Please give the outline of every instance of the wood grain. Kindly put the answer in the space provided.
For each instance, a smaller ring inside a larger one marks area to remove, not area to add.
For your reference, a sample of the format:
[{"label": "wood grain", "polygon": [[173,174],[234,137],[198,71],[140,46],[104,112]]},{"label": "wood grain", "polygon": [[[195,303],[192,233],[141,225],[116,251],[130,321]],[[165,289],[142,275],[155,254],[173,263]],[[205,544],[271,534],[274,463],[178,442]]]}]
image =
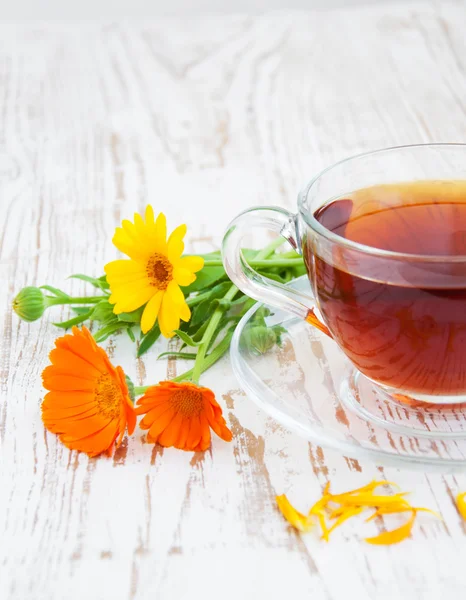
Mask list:
[{"label": "wood grain", "polygon": [[[69,452],[44,430],[40,419],[41,373],[57,332],[51,323],[69,312],[56,308],[37,324],[20,323],[10,310],[11,299],[22,286],[49,283],[79,294],[88,291],[83,283],[64,279],[72,272],[101,273],[104,264],[116,256],[110,241],[115,225],[149,202],[166,213],[171,227],[183,220],[189,225],[190,252],[217,248],[225,226],[239,211],[257,203],[294,207],[297,191],[319,169],[347,155],[383,146],[430,141],[461,142],[466,139],[466,9],[462,2],[408,4],[326,12],[165,19],[137,24],[0,26],[0,379],[0,598],[13,600],[114,599],[257,598],[369,599],[461,597],[466,590],[465,529],[453,505],[457,491],[466,489],[466,476],[380,468],[368,461],[349,459],[310,444],[283,429],[255,408],[239,390],[226,359],[203,378],[216,392],[236,437],[230,445],[215,438],[211,451],[195,455],[146,445],[140,430],[110,459],[95,459]],[[316,498],[329,478],[337,490],[356,486],[382,475],[411,490],[417,503],[441,511],[445,523],[422,520],[412,539],[395,548],[372,548],[360,542],[360,531],[349,524],[327,546],[312,534],[300,537],[288,528],[275,508],[273,494],[285,491],[303,509]],[[161,345],[137,362],[131,342],[114,337],[105,346],[139,385],[167,377],[167,363],[155,361]],[[185,366],[170,363],[169,375]]]}]

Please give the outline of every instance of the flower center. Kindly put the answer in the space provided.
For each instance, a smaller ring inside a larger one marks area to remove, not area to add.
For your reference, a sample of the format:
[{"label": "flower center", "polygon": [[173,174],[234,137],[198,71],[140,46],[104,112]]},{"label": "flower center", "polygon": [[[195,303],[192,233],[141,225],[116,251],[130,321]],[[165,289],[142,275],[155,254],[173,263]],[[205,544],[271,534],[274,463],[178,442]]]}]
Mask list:
[{"label": "flower center", "polygon": [[173,266],[167,258],[161,254],[155,253],[149,259],[146,266],[146,271],[150,281],[150,285],[155,287],[161,290],[165,290],[170,282],[173,278]]},{"label": "flower center", "polygon": [[187,417],[197,416],[202,412],[204,403],[202,393],[199,391],[187,387],[176,391],[170,396],[170,402],[173,408],[184,416]]},{"label": "flower center", "polygon": [[113,419],[119,417],[121,409],[121,405],[123,400],[121,390],[115,382],[110,374],[104,374],[99,377],[95,389],[95,398],[99,412],[104,416]]}]

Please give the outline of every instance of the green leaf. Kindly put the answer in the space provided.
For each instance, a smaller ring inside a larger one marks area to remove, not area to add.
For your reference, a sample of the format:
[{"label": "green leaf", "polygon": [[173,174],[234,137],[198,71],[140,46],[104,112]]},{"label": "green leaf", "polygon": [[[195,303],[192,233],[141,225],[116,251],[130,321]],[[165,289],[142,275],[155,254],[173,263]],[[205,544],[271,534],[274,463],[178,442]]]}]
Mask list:
[{"label": "green leaf", "polygon": [[44,289],[48,291],[54,295],[58,298],[69,298],[69,295],[55,287],[48,285],[44,285],[39,287],[41,288],[39,289]]},{"label": "green leaf", "polygon": [[173,332],[187,345],[193,347],[199,346],[201,342],[198,342],[194,341],[192,337],[185,332],[182,331],[178,329]]},{"label": "green leaf", "polygon": [[225,321],[220,323],[217,327],[212,336],[208,346],[208,352],[214,346],[217,339],[221,332],[225,330],[225,335],[227,335],[231,332],[233,332],[235,328],[241,317],[230,317]]},{"label": "green leaf", "polygon": [[225,284],[221,284],[218,286],[214,296],[207,299],[197,306],[194,307],[190,323],[190,331],[195,330],[200,325],[210,318],[214,311],[219,307],[221,307],[224,313],[231,308],[232,304],[231,302],[219,297],[215,297],[217,293],[224,297],[226,292],[231,286],[230,282],[226,282],[226,289]]},{"label": "green leaf", "polygon": [[224,296],[228,291],[232,285],[231,281],[226,281],[215,285],[212,289],[210,293],[210,299],[220,298]]},{"label": "green leaf", "polygon": [[102,281],[102,278],[95,278],[88,276],[84,274],[73,274],[68,278],[72,278],[84,281],[90,284],[96,288],[101,289],[103,292],[109,289],[107,282]]},{"label": "green leaf", "polygon": [[110,289],[110,287],[107,281],[106,276],[107,275],[104,275],[100,277],[99,276],[98,280],[100,283],[100,288],[105,291]]},{"label": "green leaf", "polygon": [[66,321],[53,323],[56,326],[65,329],[67,329],[71,327],[79,324],[85,321],[89,318],[89,314],[93,311],[88,309],[86,312],[73,318]]},{"label": "green leaf", "polygon": [[136,341],[134,334],[131,327],[128,327],[126,330],[128,336],[133,343]]},{"label": "green leaf", "polygon": [[91,320],[99,322],[103,324],[105,323],[109,324],[109,321],[117,322],[117,319],[113,312],[113,306],[106,300],[102,300],[96,304],[92,313]]},{"label": "green leaf", "polygon": [[283,342],[282,337],[283,334],[287,333],[287,329],[280,325],[276,325],[272,327],[272,329],[276,336],[276,341],[277,345],[281,347]]},{"label": "green leaf", "polygon": [[190,334],[195,341],[197,342],[201,341],[210,321],[208,319],[204,321],[204,322],[197,330],[197,331],[190,329]]},{"label": "green leaf", "polygon": [[121,323],[112,323],[98,330],[93,336],[96,342],[101,342],[105,340],[112,334],[122,329],[123,327]]},{"label": "green leaf", "polygon": [[79,306],[72,306],[70,307],[73,312],[78,315],[86,314],[90,311],[89,307]]},{"label": "green leaf", "polygon": [[150,331],[146,333],[142,339],[137,352],[137,357],[140,357],[147,352],[158,339],[161,334],[158,324],[155,324]]},{"label": "green leaf", "polygon": [[121,313],[117,315],[118,320],[121,321],[131,323],[140,323],[143,311],[144,311],[145,306],[143,306],[138,309],[134,311],[131,312]]},{"label": "green leaf", "polygon": [[180,352],[169,351],[161,354],[157,357],[157,360],[168,357],[169,358],[179,358],[187,360],[193,360],[196,358],[197,354],[198,353]]},{"label": "green leaf", "polygon": [[203,289],[212,287],[214,284],[218,283],[222,280],[228,280],[228,278],[223,268],[224,267],[204,267],[201,271],[196,274],[196,280],[189,286],[182,288],[182,290],[187,297],[192,293],[201,291]]},{"label": "green leaf", "polygon": [[[189,331],[194,331],[199,326],[205,322],[211,314],[213,312],[210,304],[209,300],[206,300],[201,303],[193,308],[191,318],[189,322]],[[183,327],[183,332],[185,329]]]}]

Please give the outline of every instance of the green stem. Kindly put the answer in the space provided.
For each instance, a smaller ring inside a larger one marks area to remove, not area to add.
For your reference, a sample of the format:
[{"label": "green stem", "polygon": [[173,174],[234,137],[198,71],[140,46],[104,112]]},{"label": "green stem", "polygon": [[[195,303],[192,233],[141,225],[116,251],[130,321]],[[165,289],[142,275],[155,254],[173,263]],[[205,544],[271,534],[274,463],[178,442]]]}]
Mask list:
[{"label": "green stem", "polygon": [[209,298],[211,294],[211,293],[210,289],[209,291],[201,293],[186,300],[187,304],[191,307],[199,303],[200,303],[207,298]]},{"label": "green stem", "polygon": [[[199,346],[197,355],[194,366],[192,370],[192,379],[193,383],[198,383],[200,376],[204,369],[203,368],[204,361],[210,342],[212,336],[216,330],[219,323],[223,315],[223,311],[221,308],[217,308],[212,315],[208,326],[203,336],[201,345]],[[278,247],[285,241],[280,236],[265,248],[257,253],[255,260],[262,260],[273,254]],[[239,290],[235,285],[232,285],[224,296],[224,300],[231,301]]]},{"label": "green stem", "polygon": [[46,297],[47,306],[61,305],[72,304],[94,304],[100,302],[101,300],[108,299],[108,296],[104,295],[99,296],[77,297],[56,297],[56,298],[49,296]]},{"label": "green stem", "polygon": [[[205,359],[201,367],[200,372],[203,373],[216,363],[229,349],[231,339],[233,335],[233,331],[230,331],[225,337]],[[171,381],[180,382],[191,378],[193,373],[194,369],[190,369],[184,373],[172,379]],[[135,397],[144,394],[150,386],[134,386],[134,391]]]},{"label": "green stem", "polygon": [[[261,268],[284,267],[288,267],[301,266],[303,263],[303,259],[299,257],[300,258],[296,258],[280,259],[280,258],[269,260],[265,260],[255,259],[248,261],[249,265],[254,268]],[[204,262],[204,267],[219,267],[223,266],[223,262],[220,260],[208,260]]]},{"label": "green stem", "polygon": [[150,386],[134,386],[134,395],[137,396],[144,394]]}]

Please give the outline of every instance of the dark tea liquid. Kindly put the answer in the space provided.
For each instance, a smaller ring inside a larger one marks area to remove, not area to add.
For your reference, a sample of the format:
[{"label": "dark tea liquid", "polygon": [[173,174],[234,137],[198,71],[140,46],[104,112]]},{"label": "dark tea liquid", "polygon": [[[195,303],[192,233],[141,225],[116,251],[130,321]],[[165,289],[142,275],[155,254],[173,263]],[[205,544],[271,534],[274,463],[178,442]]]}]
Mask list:
[{"label": "dark tea liquid", "polygon": [[[432,286],[432,278],[427,267],[424,281],[420,282],[418,264],[406,262],[402,282],[392,283],[389,271],[385,273],[383,263],[378,273],[372,268],[370,279],[356,275],[357,269],[337,268],[311,253],[304,245],[305,254],[321,312],[335,339],[363,374],[390,387],[415,394],[452,396],[466,394],[466,278],[456,277],[453,285]],[[342,237],[371,247],[401,253],[447,257],[437,268],[449,272],[448,257],[466,255],[466,182],[423,182],[378,186],[357,191],[347,197],[330,202],[315,213],[316,219],[328,229]],[[452,269],[466,270],[464,265],[452,265]],[[415,283],[410,283],[410,269]],[[364,253],[359,260],[364,261]]]}]

